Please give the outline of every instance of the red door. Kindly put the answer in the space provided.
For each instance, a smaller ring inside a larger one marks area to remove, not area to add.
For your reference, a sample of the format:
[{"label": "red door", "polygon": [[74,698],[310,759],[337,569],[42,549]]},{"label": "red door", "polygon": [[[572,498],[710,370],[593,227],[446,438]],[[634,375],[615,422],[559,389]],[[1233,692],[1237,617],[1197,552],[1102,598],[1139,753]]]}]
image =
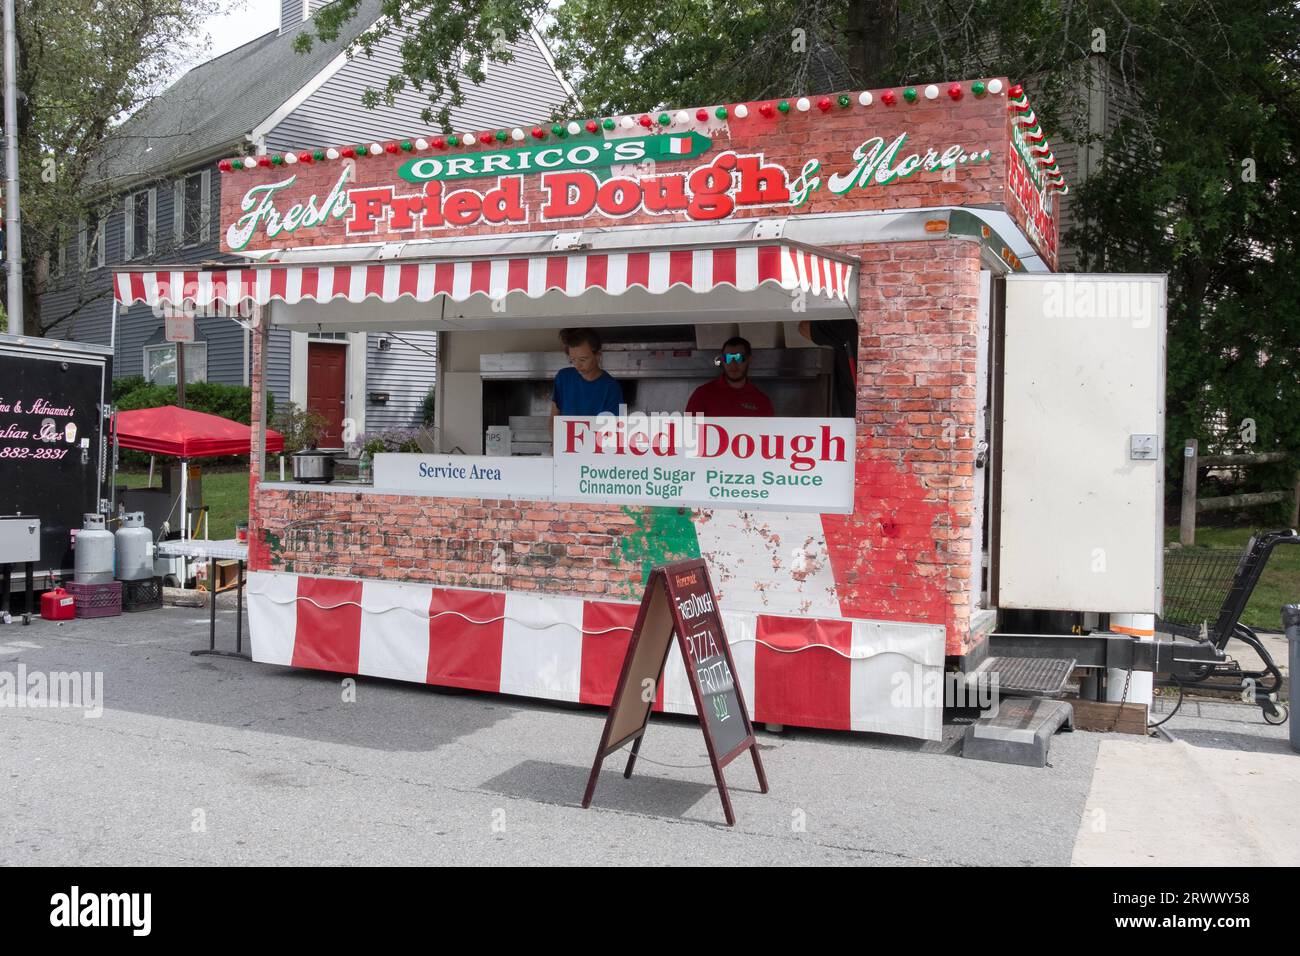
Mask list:
[{"label": "red door", "polygon": [[327,423],[320,445],[326,448],[338,448],[343,446],[342,432],[346,395],[346,344],[310,341],[308,345],[307,409],[323,416]]}]

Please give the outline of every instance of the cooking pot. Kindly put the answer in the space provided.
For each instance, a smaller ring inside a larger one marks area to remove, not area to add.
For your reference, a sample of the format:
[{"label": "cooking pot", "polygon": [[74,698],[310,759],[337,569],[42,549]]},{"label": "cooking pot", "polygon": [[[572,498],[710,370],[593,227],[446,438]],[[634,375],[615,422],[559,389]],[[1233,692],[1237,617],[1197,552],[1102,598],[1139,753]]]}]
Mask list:
[{"label": "cooking pot", "polygon": [[330,453],[313,449],[304,449],[292,455],[292,463],[294,480],[298,482],[308,482],[317,481],[327,483],[333,481],[335,465],[335,457]]}]

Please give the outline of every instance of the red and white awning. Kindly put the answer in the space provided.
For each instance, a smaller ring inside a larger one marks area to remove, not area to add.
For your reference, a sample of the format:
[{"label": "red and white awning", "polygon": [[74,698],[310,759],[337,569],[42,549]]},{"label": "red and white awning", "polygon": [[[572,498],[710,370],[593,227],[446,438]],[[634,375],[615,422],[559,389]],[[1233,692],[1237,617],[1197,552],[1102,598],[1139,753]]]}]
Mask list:
[{"label": "red and white awning", "polygon": [[614,296],[638,287],[654,295],[681,286],[704,294],[727,286],[746,293],[767,285],[847,302],[857,273],[853,260],[792,243],[757,243],[748,245],[597,251],[587,250],[513,257],[317,264],[273,264],[218,270],[121,271],[115,274],[115,299],[125,307],[139,302],[154,307],[168,304],[203,307],[219,304],[348,300],[355,304],[371,298],[393,303],[404,296],[422,302],[445,296],[458,303],[479,294],[495,300],[516,293],[536,298],[554,291],[573,297],[595,289]]}]

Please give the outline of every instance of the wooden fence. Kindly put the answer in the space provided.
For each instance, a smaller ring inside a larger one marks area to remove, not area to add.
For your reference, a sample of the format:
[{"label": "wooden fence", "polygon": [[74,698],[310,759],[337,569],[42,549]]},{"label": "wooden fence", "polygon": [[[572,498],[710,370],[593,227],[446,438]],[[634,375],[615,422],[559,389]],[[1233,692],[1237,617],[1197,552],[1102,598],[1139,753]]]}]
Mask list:
[{"label": "wooden fence", "polygon": [[1286,452],[1265,452],[1250,454],[1229,454],[1199,457],[1197,439],[1187,439],[1184,449],[1184,466],[1180,522],[1180,543],[1185,546],[1195,545],[1196,514],[1209,511],[1234,510],[1292,500],[1291,527],[1300,526],[1300,472],[1292,489],[1238,494],[1197,499],[1197,482],[1198,468],[1245,466],[1282,462],[1288,459]]}]

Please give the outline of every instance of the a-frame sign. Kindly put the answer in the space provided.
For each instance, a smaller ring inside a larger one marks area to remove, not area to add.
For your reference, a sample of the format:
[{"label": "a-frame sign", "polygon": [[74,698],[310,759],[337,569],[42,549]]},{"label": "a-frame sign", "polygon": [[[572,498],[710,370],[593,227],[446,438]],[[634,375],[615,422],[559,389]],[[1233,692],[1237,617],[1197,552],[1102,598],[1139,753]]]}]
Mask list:
[{"label": "a-frame sign", "polygon": [[653,568],[648,580],[582,804],[589,808],[604,758],[633,742],[624,777],[630,779],[661,681],[674,636],[679,644],[728,826],[736,822],[722,769],[747,750],[751,753],[761,792],[768,793],[768,785],[755,739],[704,559],[697,559]]}]

